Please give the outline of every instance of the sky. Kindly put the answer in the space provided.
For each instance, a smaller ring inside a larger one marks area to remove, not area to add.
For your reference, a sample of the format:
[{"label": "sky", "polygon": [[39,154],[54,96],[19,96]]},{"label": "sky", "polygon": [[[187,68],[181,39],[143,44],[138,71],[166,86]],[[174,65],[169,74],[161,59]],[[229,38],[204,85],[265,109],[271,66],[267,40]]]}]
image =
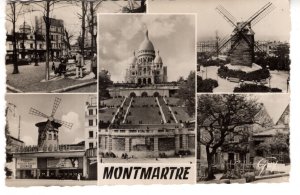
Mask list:
[{"label": "sky", "polygon": [[116,82],[120,82],[124,81],[126,68],[129,68],[129,63],[133,56],[133,52],[137,51],[145,36],[145,29],[147,28],[149,32],[149,38],[152,42],[156,51],[159,50],[161,56],[164,64],[168,70],[168,81],[175,81],[181,76],[186,78],[191,70],[195,70],[195,15],[190,14],[186,15],[153,14],[145,15],[140,14],[138,15],[119,15],[102,14],[98,18],[98,54],[100,70],[105,69],[109,71],[111,75],[111,79]]},{"label": "sky", "polygon": [[[78,37],[80,33],[81,29],[81,22],[78,17],[77,13],[81,13],[81,8],[79,4],[74,4],[58,3],[53,5],[50,9],[52,10],[50,13],[50,17],[58,19],[63,19],[65,28],[72,34],[75,36],[72,40],[72,44],[76,42],[76,37]],[[23,24],[25,22],[24,21],[31,26],[35,26],[35,16],[39,17],[43,16],[43,7],[42,9],[43,4],[41,3],[30,3],[29,5],[25,6],[23,6],[19,16],[16,23],[17,31],[19,30],[19,26]],[[6,21],[6,28],[8,32],[10,32],[12,28],[12,23],[8,21]],[[11,13],[10,7],[8,5],[6,9],[7,14]],[[19,11],[21,7],[19,4],[17,7],[17,11]],[[34,10],[35,11],[30,11],[30,10]]]},{"label": "sky", "polygon": [[290,95],[288,94],[283,93],[283,94],[276,93],[272,94],[265,93],[265,94],[254,95],[257,99],[258,102],[262,102],[271,118],[273,119],[274,123],[276,123],[279,118],[289,103],[290,101]]},{"label": "sky", "polygon": [[38,129],[35,125],[36,123],[46,121],[44,118],[37,116],[29,114],[29,111],[31,107],[36,109],[45,114],[49,116],[51,114],[54,101],[55,97],[61,98],[61,102],[54,116],[54,118],[68,122],[73,123],[73,127],[70,129],[66,128],[63,126],[59,128],[59,140],[60,144],[74,144],[84,140],[85,103],[88,99],[89,95],[80,94],[62,94],[35,94],[33,95],[23,94],[21,95],[6,95],[6,99],[7,103],[11,103],[15,105],[14,114],[10,110],[8,113],[8,117],[7,117],[11,135],[16,138],[18,137],[18,126],[19,114],[21,118],[20,128],[21,127],[20,139],[25,142],[26,145],[37,145]]},{"label": "sky", "polygon": [[215,39],[215,34],[217,30],[221,39],[232,33],[233,28],[215,9],[218,5],[222,5],[226,9],[239,21],[242,20],[246,20],[267,3],[270,2],[274,4],[276,8],[252,28],[256,34],[255,35],[255,40],[266,40],[289,41],[291,26],[289,6],[289,0],[151,0],[147,9],[151,12],[173,12],[175,13],[194,12],[198,14],[197,23],[198,27],[197,38],[198,41]]},{"label": "sky", "polygon": [[[51,8],[50,17],[58,19],[63,19],[65,27],[70,33],[75,37],[71,39],[71,43],[74,44],[77,38],[80,34],[81,28],[81,21],[77,15],[82,13],[81,8],[81,3],[71,3],[60,2],[55,4]],[[29,5],[23,6],[17,21],[16,26],[18,31],[19,26],[25,22],[32,26],[36,23],[34,21],[35,16],[43,16],[43,12],[42,3],[30,3]],[[121,1],[103,1],[100,3],[96,12],[99,13],[117,13],[121,11],[123,6],[127,6],[127,1],[119,0]],[[12,28],[12,23],[6,20],[6,28],[9,33]],[[6,9],[7,14],[11,13],[11,10],[9,6],[7,6]],[[21,6],[19,4],[17,7],[17,12],[20,10]]]}]

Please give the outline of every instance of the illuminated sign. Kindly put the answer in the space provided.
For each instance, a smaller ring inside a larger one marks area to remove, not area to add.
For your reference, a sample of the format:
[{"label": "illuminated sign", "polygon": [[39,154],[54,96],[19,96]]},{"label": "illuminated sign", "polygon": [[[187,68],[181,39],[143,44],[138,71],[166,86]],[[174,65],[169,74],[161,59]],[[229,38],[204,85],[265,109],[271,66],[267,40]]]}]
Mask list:
[{"label": "illuminated sign", "polygon": [[23,157],[21,158],[17,158],[17,169],[36,169],[37,167],[37,158],[29,158]]}]

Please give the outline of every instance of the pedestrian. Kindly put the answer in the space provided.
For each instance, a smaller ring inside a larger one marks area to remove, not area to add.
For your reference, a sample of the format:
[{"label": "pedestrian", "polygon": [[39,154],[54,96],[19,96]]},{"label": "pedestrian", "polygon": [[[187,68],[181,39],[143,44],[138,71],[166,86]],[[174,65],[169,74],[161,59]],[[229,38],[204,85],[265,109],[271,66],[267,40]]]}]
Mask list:
[{"label": "pedestrian", "polygon": [[91,65],[92,71],[94,74],[94,79],[97,79],[97,55],[95,52],[93,58],[92,56]]},{"label": "pedestrian", "polygon": [[80,181],[80,177],[81,177],[79,172],[77,175],[77,180]]},{"label": "pedestrian", "polygon": [[76,69],[76,76],[77,78],[81,78],[83,77],[82,73],[83,61],[83,57],[80,53],[79,51],[76,56],[76,64],[77,62]]}]

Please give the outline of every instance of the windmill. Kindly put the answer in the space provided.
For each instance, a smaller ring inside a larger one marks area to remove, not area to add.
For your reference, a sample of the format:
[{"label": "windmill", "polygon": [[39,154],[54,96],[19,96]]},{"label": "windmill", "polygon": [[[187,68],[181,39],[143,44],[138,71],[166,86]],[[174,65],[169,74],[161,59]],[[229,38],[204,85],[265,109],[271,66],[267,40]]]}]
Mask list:
[{"label": "windmill", "polygon": [[58,147],[59,143],[58,134],[58,128],[62,126],[71,129],[73,125],[72,123],[67,122],[54,118],[54,116],[60,104],[61,100],[60,98],[55,97],[54,104],[52,110],[51,115],[49,116],[31,107],[29,113],[29,114],[42,117],[47,119],[47,121],[45,122],[40,122],[35,124],[38,128],[38,146],[39,148],[50,147]]},{"label": "windmill", "polygon": [[217,52],[219,52],[227,46],[231,44],[229,51],[229,55],[231,60],[231,65],[238,65],[249,66],[251,67],[254,60],[254,47],[259,51],[263,51],[259,47],[255,42],[254,37],[254,32],[252,29],[253,26],[259,22],[272,11],[275,9],[275,6],[269,2],[251,16],[248,20],[244,21],[237,22],[237,19],[221,5],[217,6],[216,9],[219,14],[224,17],[224,18],[230,25],[234,27],[233,33],[220,41],[218,45]]}]

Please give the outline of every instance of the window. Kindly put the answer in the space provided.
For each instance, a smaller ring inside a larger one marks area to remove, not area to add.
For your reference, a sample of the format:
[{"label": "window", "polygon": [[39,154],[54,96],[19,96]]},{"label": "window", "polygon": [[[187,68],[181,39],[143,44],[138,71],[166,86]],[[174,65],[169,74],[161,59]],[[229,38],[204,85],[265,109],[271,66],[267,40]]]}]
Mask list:
[{"label": "window", "polygon": [[53,135],[53,140],[56,140],[57,138],[56,134]]},{"label": "window", "polygon": [[52,134],[49,134],[48,139],[48,140],[52,140]]},{"label": "window", "polygon": [[89,148],[93,148],[93,142],[90,142],[89,144]]},{"label": "window", "polygon": [[31,43],[30,46],[31,50],[33,47],[33,43]]},{"label": "window", "polygon": [[89,120],[89,126],[93,126],[93,120]]},{"label": "window", "polygon": [[40,49],[44,48],[43,47],[42,43],[41,45],[40,43]]},{"label": "window", "polygon": [[93,109],[89,109],[89,115],[93,115]]},{"label": "window", "polygon": [[93,138],[94,136],[93,135],[93,131],[89,131],[89,138]]}]

